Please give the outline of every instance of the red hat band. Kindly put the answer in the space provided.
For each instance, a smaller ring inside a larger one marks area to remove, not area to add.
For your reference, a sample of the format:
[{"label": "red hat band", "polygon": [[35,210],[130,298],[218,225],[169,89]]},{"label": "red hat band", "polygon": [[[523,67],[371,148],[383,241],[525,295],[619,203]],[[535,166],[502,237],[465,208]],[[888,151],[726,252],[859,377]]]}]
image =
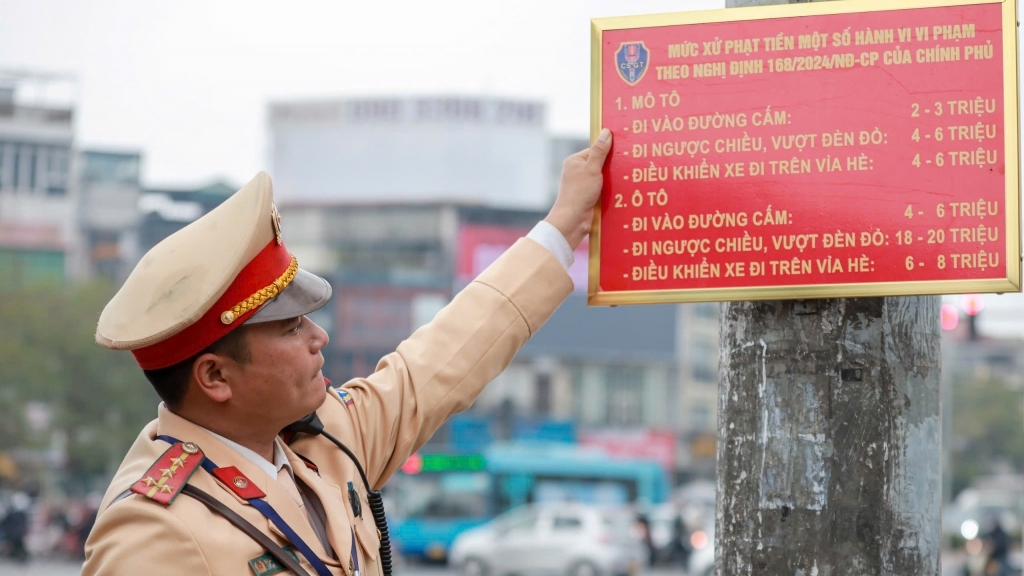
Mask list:
[{"label": "red hat band", "polygon": [[241,325],[259,309],[269,296],[278,294],[295,275],[294,259],[284,246],[273,240],[242,269],[222,296],[194,323],[182,331],[160,342],[131,351],[139,365],[145,370],[154,370],[168,367],[190,358]]}]

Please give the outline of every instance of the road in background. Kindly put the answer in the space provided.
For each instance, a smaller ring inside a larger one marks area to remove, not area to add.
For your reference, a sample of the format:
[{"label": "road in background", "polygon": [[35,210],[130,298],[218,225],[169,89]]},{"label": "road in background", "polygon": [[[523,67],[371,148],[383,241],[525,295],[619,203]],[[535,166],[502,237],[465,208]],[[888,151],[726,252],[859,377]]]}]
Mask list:
[{"label": "road in background", "polygon": [[[80,566],[68,562],[59,563],[38,561],[26,565],[16,564],[0,559],[0,576],[80,576]],[[443,566],[410,565],[405,567],[397,567],[395,571],[397,576],[457,576],[459,571]],[[956,554],[942,555],[942,576],[954,576],[958,574],[957,570],[963,561],[962,557]],[[644,571],[642,576],[687,576],[683,570],[659,568]]]}]

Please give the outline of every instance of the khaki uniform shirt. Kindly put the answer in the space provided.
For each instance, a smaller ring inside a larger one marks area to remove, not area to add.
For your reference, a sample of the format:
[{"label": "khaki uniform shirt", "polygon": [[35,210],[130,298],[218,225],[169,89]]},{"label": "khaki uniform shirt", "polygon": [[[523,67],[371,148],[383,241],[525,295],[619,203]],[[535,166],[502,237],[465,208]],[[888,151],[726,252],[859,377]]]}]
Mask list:
[{"label": "khaki uniform shirt", "polygon": [[[560,263],[547,249],[529,239],[521,239],[444,308],[431,323],[420,329],[380,362],[374,375],[351,381],[344,385],[352,400],[347,405],[332,389],[318,413],[327,431],[346,444],[357,456],[376,490],[453,414],[468,408],[486,384],[508,365],[517,351],[572,291],[572,282]],[[157,418],[143,430],[127,454],[106,493],[99,517],[88,539],[83,576],[139,575],[253,576],[249,561],[267,553],[256,541],[198,501],[181,493],[167,508],[135,493],[115,503],[115,498],[140,479],[169,446],[155,437],[160,434],[196,443],[219,467],[235,466],[267,494],[266,500],[336,575],[349,574],[353,532],[362,574],[379,575],[379,537],[366,501],[366,492],[353,462],[324,437],[301,437],[285,450],[295,476],[318,496],[326,513],[328,538],[339,560],[328,557],[303,511],[280,483],[200,427],[168,411],[162,404]],[[277,527],[201,468],[188,482],[215,497],[280,544],[289,544]],[[362,516],[355,519],[347,498],[347,483],[351,480],[362,498]],[[318,465],[319,474],[308,468],[295,454],[301,454]],[[316,572],[304,559],[302,565],[310,575]]]}]

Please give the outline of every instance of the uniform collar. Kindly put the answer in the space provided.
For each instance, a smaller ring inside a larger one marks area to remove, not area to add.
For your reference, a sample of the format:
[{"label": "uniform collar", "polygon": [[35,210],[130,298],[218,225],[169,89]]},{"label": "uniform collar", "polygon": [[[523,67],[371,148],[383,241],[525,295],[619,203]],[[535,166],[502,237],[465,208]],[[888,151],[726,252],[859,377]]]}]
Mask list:
[{"label": "uniform collar", "polygon": [[203,430],[215,438],[222,442],[241,456],[261,469],[272,479],[277,479],[282,468],[287,468],[290,474],[292,472],[292,468],[287,456],[284,451],[279,438],[275,438],[274,447],[274,461],[270,462],[254,451],[210,430],[200,426],[198,427]]},{"label": "uniform collar", "polygon": [[[255,459],[243,457],[239,451],[229,446],[224,440],[194,423],[170,411],[162,402],[158,409],[156,434],[167,435],[185,441],[192,441],[202,449],[206,457],[221,467],[235,466],[251,481],[255,482],[258,487],[266,493],[268,484],[276,479],[276,468],[260,456]],[[275,473],[267,475],[265,468],[257,463],[259,461],[270,466]]]},{"label": "uniform collar", "polygon": [[[158,435],[167,435],[180,440],[193,442],[199,446],[205,456],[222,468],[234,466],[246,478],[266,494],[265,500],[298,535],[305,542],[330,566],[338,565],[337,561],[325,559],[326,555],[309,521],[282,483],[276,481],[278,470],[286,466],[292,471],[303,462],[278,440],[275,445],[275,462],[283,460],[286,464],[278,467],[250,450],[251,457],[244,454],[246,449],[227,439],[217,435],[173,413],[162,402],[158,409],[158,417],[152,440]],[[336,535],[332,545],[338,550],[347,550],[352,542],[346,532],[342,540]],[[247,505],[246,501],[220,481],[213,481],[242,505]],[[333,506],[341,508],[344,504],[340,489],[336,489]],[[267,529],[280,537],[285,538],[279,527],[268,520]],[[153,442],[153,446],[159,444],[162,450],[166,450],[166,444]]]}]

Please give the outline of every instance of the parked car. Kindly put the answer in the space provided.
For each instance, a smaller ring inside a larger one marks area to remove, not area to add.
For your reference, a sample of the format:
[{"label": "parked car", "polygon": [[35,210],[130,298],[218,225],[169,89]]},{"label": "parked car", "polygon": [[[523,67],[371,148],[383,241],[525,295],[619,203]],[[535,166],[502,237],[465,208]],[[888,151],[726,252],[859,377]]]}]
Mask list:
[{"label": "parked car", "polygon": [[510,511],[479,527],[472,529],[457,536],[449,552],[449,564],[460,568],[464,576],[499,576],[512,573],[553,573],[570,576],[631,576],[639,572],[645,560],[646,550],[634,527],[634,514],[627,510],[604,508],[579,504],[545,504],[526,506]]},{"label": "parked car", "polygon": [[941,529],[944,536],[969,540],[973,538],[964,533],[965,524],[972,523],[979,528],[994,520],[999,520],[1003,528],[1017,539],[1021,532],[1021,493],[999,488],[978,488],[972,487],[961,490],[954,502],[942,508]]}]

